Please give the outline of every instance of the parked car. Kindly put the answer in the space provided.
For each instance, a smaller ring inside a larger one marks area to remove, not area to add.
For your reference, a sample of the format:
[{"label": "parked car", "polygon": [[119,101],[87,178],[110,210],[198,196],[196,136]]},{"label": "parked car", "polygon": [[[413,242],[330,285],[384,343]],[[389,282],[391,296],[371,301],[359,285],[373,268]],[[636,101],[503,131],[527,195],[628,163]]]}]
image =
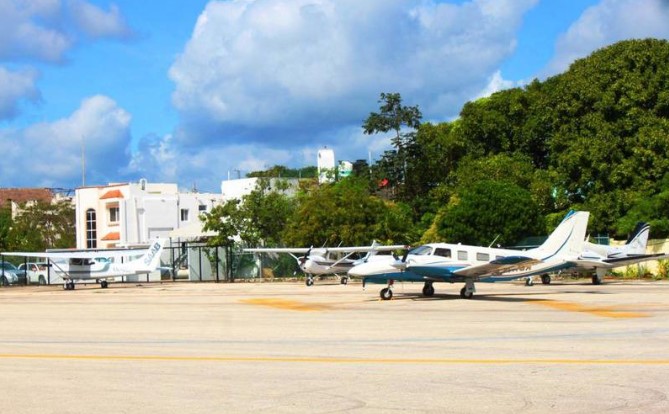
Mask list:
[{"label": "parked car", "polygon": [[22,270],[19,270],[16,266],[11,263],[2,261],[0,264],[0,286],[7,286],[11,284],[26,284],[26,272]]},{"label": "parked car", "polygon": [[18,270],[25,271],[28,283],[35,283],[41,285],[45,285],[49,279],[48,265],[47,263],[30,262],[26,263],[22,263],[18,266]]}]

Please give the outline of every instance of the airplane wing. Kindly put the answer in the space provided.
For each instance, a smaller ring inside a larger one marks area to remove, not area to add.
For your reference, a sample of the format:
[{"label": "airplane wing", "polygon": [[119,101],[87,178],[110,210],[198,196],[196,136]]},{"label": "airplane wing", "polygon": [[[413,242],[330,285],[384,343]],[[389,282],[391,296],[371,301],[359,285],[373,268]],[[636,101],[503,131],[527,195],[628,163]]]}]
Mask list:
[{"label": "airplane wing", "polygon": [[507,256],[482,264],[465,267],[454,271],[453,273],[459,276],[476,278],[483,276],[494,276],[509,272],[530,270],[533,265],[541,262],[542,261],[532,257],[524,256]]},{"label": "airplane wing", "polygon": [[574,266],[584,268],[605,268],[609,269],[643,262],[653,260],[661,260],[669,258],[669,254],[663,253],[656,253],[654,254],[648,254],[630,255],[625,257],[604,259],[577,259],[570,261]]},{"label": "airplane wing", "polygon": [[369,246],[354,246],[348,247],[314,248],[247,248],[243,249],[244,252],[255,253],[286,253],[303,254],[311,252],[328,252],[351,253],[359,252],[382,251],[387,251],[400,250],[408,247],[405,245],[391,245],[387,246],[377,245],[373,245]]},{"label": "airplane wing", "polygon": [[288,253],[303,254],[307,253],[311,250],[315,250],[317,249],[305,248],[246,248],[242,251],[250,253]]},{"label": "airplane wing", "polygon": [[324,248],[329,252],[352,253],[358,252],[383,251],[390,251],[406,249],[408,247],[405,245],[373,245],[369,246],[356,246],[342,247]]},{"label": "airplane wing", "polygon": [[111,251],[89,251],[79,252],[75,251],[69,252],[3,252],[1,256],[12,256],[37,258],[58,259],[70,259],[74,258],[81,259],[88,259],[101,258],[138,256],[145,253],[146,249],[141,250],[133,250],[121,251],[117,250]]}]

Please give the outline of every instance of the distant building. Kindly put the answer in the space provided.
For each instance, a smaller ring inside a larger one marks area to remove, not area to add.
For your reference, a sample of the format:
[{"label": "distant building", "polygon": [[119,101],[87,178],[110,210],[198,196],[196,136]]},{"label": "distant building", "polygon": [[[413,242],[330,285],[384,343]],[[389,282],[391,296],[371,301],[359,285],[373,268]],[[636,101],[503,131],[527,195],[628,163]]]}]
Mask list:
[{"label": "distant building", "polygon": [[[225,202],[234,199],[242,199],[242,197],[249,194],[256,189],[259,180],[256,176],[251,178],[245,178],[222,181],[221,188],[222,200]],[[296,194],[299,184],[299,179],[293,178],[270,178],[270,189],[276,189],[279,180],[288,183],[288,189],[283,192],[290,196]]]},{"label": "distant building", "polygon": [[319,150],[318,153],[317,163],[318,171],[319,184],[328,183],[335,181],[335,157],[333,149],[324,148]]},{"label": "distant building", "polygon": [[53,203],[63,200],[71,200],[72,198],[62,191],[58,191],[48,188],[0,188],[0,207],[10,206],[13,218],[15,218],[22,208],[38,202]]},{"label": "distant building", "polygon": [[211,210],[213,206],[222,202],[222,195],[210,193],[180,193],[176,184],[158,183],[150,183],[143,179],[138,183],[123,183],[77,188],[75,194],[77,248],[106,248],[141,244],[145,244],[156,237],[169,237],[172,231],[199,223],[199,215]]}]

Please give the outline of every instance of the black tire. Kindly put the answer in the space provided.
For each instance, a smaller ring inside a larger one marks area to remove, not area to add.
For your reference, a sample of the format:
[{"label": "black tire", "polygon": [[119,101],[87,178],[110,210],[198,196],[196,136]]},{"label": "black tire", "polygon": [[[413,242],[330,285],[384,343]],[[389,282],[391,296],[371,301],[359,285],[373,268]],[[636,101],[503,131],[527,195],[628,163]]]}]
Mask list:
[{"label": "black tire", "polygon": [[100,282],[101,288],[106,289],[108,286],[108,282],[105,280],[104,280]]},{"label": "black tire", "polygon": [[348,277],[343,277],[340,279],[340,283],[344,285],[347,285],[348,283]]},{"label": "black tire", "polygon": [[422,292],[423,296],[427,297],[431,297],[434,295],[435,291],[434,287],[433,287],[432,283],[426,283],[423,288]]},{"label": "black tire", "polygon": [[471,299],[473,296],[473,292],[466,293],[466,287],[463,287],[460,292],[460,296],[465,299]]},{"label": "black tire", "polygon": [[305,282],[306,286],[312,286],[314,284],[314,280],[311,278],[307,278]]},{"label": "black tire", "polygon": [[5,276],[1,276],[0,279],[0,286],[7,287],[5,286],[9,286],[9,284],[8,280]]},{"label": "black tire", "polygon": [[46,285],[46,280],[44,276],[43,275],[39,275],[38,282],[39,285]]},{"label": "black tire", "polygon": [[389,300],[392,298],[393,294],[391,289],[389,288],[385,288],[380,291],[380,295],[381,299],[385,300]]},{"label": "black tire", "polygon": [[595,285],[599,285],[603,282],[602,281],[601,279],[596,276],[598,275],[593,275],[592,278],[592,284]]},{"label": "black tire", "polygon": [[527,278],[525,282],[525,285],[528,286],[533,286],[534,283],[532,278]]},{"label": "black tire", "polygon": [[548,285],[551,283],[551,279],[550,275],[546,274],[542,274],[541,277],[542,284],[547,285]]}]

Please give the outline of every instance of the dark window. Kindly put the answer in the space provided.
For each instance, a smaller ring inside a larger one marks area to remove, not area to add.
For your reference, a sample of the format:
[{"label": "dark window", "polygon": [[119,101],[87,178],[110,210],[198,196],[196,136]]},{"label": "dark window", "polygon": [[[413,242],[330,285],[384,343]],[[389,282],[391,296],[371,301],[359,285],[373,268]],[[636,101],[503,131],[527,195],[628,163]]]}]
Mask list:
[{"label": "dark window", "polygon": [[97,248],[97,241],[96,218],[96,213],[94,209],[90,209],[86,211],[86,244],[87,248]]},{"label": "dark window", "polygon": [[436,248],[433,255],[449,258],[451,257],[451,251],[450,249],[440,248]]}]

